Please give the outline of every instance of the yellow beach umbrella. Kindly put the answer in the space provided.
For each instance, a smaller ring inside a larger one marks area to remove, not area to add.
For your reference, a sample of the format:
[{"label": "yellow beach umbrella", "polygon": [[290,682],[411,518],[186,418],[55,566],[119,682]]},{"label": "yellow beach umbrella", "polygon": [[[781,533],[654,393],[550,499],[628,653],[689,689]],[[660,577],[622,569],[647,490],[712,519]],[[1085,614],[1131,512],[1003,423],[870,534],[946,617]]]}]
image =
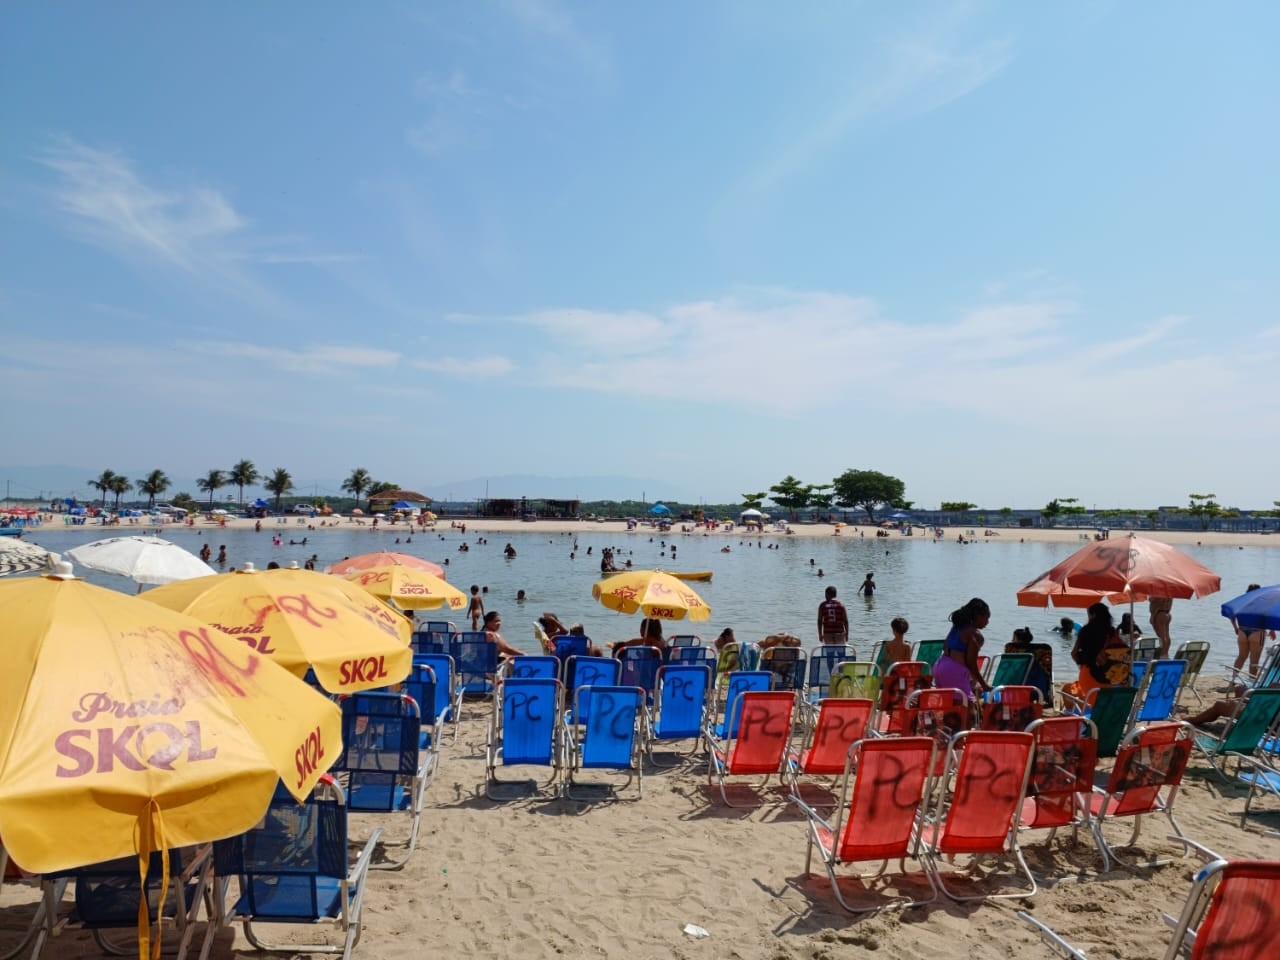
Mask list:
[{"label": "yellow beach umbrella", "polygon": [[619,573],[593,584],[592,595],[607,608],[625,613],[643,612],[646,616],[660,619],[677,620],[686,618],[699,621],[710,619],[711,609],[703,599],[683,582],[671,574],[654,570],[635,570]]},{"label": "yellow beach umbrella", "polygon": [[321,686],[332,693],[348,693],[381,687],[403,680],[412,669],[411,628],[407,620],[373,597],[338,578],[310,571],[286,569],[258,571],[247,565],[245,570],[173,583],[145,592],[140,598],[202,619],[301,677],[312,667]]},{"label": "yellow beach umbrella", "polygon": [[450,609],[464,609],[469,601],[467,595],[457,588],[426,571],[405,565],[390,564],[350,572],[345,575],[345,579],[382,599],[391,601],[403,609],[432,609],[446,606]]},{"label": "yellow beach umbrella", "polygon": [[4,624],[5,669],[0,670],[0,835],[15,861],[34,872],[51,872],[137,854],[143,871],[149,852],[201,843],[242,833],[260,820],[280,779],[295,796],[302,799],[341,752],[340,712],[329,700],[256,652],[191,617],[72,577],[68,563],[54,575],[0,582],[0,617]]}]

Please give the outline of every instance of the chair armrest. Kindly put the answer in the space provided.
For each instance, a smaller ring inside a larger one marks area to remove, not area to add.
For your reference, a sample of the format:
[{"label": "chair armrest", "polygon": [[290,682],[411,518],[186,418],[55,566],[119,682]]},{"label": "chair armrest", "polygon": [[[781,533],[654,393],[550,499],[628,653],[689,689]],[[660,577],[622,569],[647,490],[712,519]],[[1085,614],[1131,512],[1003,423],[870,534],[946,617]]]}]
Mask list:
[{"label": "chair armrest", "polygon": [[1195,841],[1182,837],[1168,835],[1167,839],[1173,842],[1180,844],[1197,852],[1207,862],[1224,859],[1217,853],[1205,846]]},{"label": "chair armrest", "polygon": [[356,885],[360,883],[369,869],[374,851],[384,831],[381,827],[375,829],[364,845],[354,864],[350,867],[347,879],[348,884]]}]

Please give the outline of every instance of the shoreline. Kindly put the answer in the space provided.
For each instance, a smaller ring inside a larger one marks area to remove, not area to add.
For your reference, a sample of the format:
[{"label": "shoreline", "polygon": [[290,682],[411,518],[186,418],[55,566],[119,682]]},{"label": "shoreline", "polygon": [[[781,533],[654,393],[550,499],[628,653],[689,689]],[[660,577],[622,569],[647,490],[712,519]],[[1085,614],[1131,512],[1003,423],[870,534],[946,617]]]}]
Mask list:
[{"label": "shoreline", "polygon": [[[525,521],[494,518],[470,518],[454,521],[438,521],[423,528],[412,524],[412,531],[465,535],[562,534],[653,537],[660,533],[654,526],[639,526],[629,530],[624,520],[600,521],[543,519]],[[403,535],[411,526],[404,521],[373,523],[373,518],[283,516],[262,519],[230,518],[218,522],[201,517],[192,525],[196,529],[252,530],[259,521],[263,531],[322,533],[332,530],[352,531],[363,530],[373,534]],[[793,524],[784,531],[770,526],[764,529],[708,529],[674,522],[670,530],[660,532],[664,538],[705,536],[727,538],[769,538],[773,539],[835,537],[850,539],[874,538],[880,528],[868,524],[844,526],[838,530],[831,524]],[[972,541],[1002,543],[1060,543],[1078,546],[1094,540],[1094,529],[1068,528],[970,527],[961,525],[944,528],[943,540],[954,541],[959,537]],[[1175,546],[1280,547],[1280,535],[1215,531],[1112,530],[1109,541],[1122,542],[1130,533]],[[25,538],[38,539],[41,531],[82,527],[103,530],[105,536],[189,528],[180,522],[155,523],[151,518],[125,518],[109,526],[90,520],[83,524],[69,524],[58,514],[52,520],[24,531]],[[880,539],[886,542],[931,542],[936,538],[921,527],[910,537],[891,529]],[[465,524],[466,534],[451,524]]]}]

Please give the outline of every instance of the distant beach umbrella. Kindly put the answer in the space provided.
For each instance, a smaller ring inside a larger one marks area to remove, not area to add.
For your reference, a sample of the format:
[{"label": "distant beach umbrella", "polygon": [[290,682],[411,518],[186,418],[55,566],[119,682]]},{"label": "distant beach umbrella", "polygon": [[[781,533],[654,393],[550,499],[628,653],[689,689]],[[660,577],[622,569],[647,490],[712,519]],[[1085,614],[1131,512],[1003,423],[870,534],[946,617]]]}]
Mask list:
[{"label": "distant beach umbrella", "polygon": [[150,536],[128,536],[103,539],[78,546],[67,552],[68,557],[84,567],[129,578],[140,584],[158,585],[199,577],[216,575],[217,571],[193,554],[176,544],[161,538]]},{"label": "distant beach umbrella", "polygon": [[445,580],[445,572],[442,567],[428,560],[400,552],[384,551],[376,551],[347,558],[326,568],[329,573],[343,575],[356,571],[393,565],[400,565],[424,571]]},{"label": "distant beach umbrella", "polygon": [[661,503],[655,503],[650,509],[648,513],[662,515],[671,515],[671,509]]},{"label": "distant beach umbrella", "polygon": [[54,563],[59,559],[58,555],[35,544],[10,536],[2,536],[0,540],[0,577],[21,573],[27,573],[51,569]]},{"label": "distant beach umbrella", "polygon": [[1205,596],[1220,590],[1220,577],[1177,548],[1152,539],[1132,535],[1127,537],[1095,541],[1080,549],[1038,578],[1073,587],[1115,593],[1144,594],[1148,596],[1186,599]]},{"label": "distant beach umbrella", "polygon": [[469,604],[467,595],[441,578],[421,569],[399,564],[381,566],[355,570],[345,574],[345,579],[357,585],[380,599],[389,601],[403,609],[432,609],[444,607],[453,610],[463,609]]}]

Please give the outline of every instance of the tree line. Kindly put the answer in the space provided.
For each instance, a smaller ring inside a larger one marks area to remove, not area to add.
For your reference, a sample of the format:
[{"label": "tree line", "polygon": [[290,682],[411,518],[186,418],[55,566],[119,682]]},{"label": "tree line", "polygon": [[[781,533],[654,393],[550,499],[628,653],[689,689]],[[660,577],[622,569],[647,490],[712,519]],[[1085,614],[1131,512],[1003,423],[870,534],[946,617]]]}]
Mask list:
[{"label": "tree line", "polygon": [[[213,468],[195,482],[199,490],[208,494],[208,506],[213,508],[216,491],[233,486],[238,488],[240,505],[244,504],[244,489],[259,484],[273,496],[276,510],[280,509],[281,499],[295,489],[293,478],[287,469],[278,467],[266,474],[262,473],[251,460],[243,459],[227,470]],[[162,469],[151,470],[144,478],[135,481],[112,470],[105,470],[97,477],[86,482],[101,494],[101,507],[105,509],[108,495],[114,495],[114,507],[118,512],[122,497],[133,489],[148,497],[147,508],[153,508],[157,499],[170,489],[173,483]],[[366,468],[355,468],[340,488],[360,501],[363,493],[373,497],[380,493],[399,488],[399,484],[387,481],[376,481]],[[172,497],[172,505],[186,509],[195,507],[196,501],[189,493],[179,492]]]}]

